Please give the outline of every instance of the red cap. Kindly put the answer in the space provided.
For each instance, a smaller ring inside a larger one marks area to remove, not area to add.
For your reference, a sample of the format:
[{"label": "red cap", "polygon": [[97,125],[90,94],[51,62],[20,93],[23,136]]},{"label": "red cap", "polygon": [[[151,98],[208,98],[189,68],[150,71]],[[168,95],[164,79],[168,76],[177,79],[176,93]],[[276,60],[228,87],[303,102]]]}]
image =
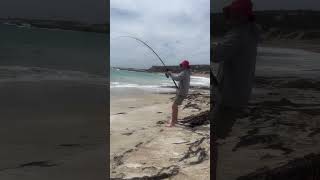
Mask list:
[{"label": "red cap", "polygon": [[253,7],[253,5],[251,1],[252,0],[234,0],[231,5],[227,6],[224,9],[223,7],[223,11],[227,18],[231,17],[230,16],[230,13],[233,13],[245,16],[247,16],[251,22],[252,21],[254,20]]},{"label": "red cap", "polygon": [[184,60],[180,63],[180,67],[181,66],[185,68],[189,68],[188,69],[190,68],[189,61],[185,60]]}]

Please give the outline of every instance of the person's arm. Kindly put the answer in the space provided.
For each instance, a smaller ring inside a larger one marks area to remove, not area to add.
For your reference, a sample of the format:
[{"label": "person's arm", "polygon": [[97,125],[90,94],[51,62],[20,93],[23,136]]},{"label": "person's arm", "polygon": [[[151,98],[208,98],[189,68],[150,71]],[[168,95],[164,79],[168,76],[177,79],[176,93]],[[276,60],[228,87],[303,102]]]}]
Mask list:
[{"label": "person's arm", "polygon": [[171,73],[169,73],[169,75],[172,79],[176,81],[180,81],[184,79],[185,75],[185,72],[182,72],[176,75]]},{"label": "person's arm", "polygon": [[241,46],[240,41],[240,37],[238,33],[234,32],[230,32],[230,33],[226,35],[222,41],[217,44],[216,45],[213,50],[213,56],[212,60],[214,63],[218,63],[226,61],[228,61],[234,57],[234,56]]}]

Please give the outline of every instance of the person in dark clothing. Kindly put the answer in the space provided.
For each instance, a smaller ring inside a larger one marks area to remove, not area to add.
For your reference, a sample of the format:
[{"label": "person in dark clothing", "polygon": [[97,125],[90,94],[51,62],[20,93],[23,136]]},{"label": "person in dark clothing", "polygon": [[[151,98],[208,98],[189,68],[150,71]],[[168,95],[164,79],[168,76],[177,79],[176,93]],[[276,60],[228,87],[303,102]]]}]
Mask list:
[{"label": "person in dark clothing", "polygon": [[236,120],[247,107],[248,102],[250,98],[254,80],[258,41],[259,41],[259,32],[254,20],[253,9],[253,5],[251,0],[234,0],[231,4],[223,9],[224,14],[230,29],[222,41],[212,45],[213,46],[212,53],[213,57],[210,59],[214,63],[218,63],[219,66],[215,85],[213,89],[213,100],[214,106],[211,112],[213,131],[210,132],[213,151],[211,158],[213,162],[212,169],[214,179],[223,177],[223,174],[219,174],[219,169],[217,165],[220,164],[218,157],[218,139],[224,139],[229,135]]},{"label": "person in dark clothing", "polygon": [[252,4],[250,0],[235,0],[231,5],[224,8],[225,16],[231,28],[230,30],[221,42],[217,43],[213,50],[213,58],[211,59],[213,63],[218,63],[219,65],[217,77],[218,85],[214,90],[215,103],[214,114],[214,123],[216,123],[216,127],[215,132],[218,137],[225,138],[230,130],[229,126],[233,124],[232,121],[237,115],[241,111],[246,108],[251,95],[255,74],[255,67],[256,63],[257,49],[259,38],[258,28],[254,22],[254,18],[252,10]]}]

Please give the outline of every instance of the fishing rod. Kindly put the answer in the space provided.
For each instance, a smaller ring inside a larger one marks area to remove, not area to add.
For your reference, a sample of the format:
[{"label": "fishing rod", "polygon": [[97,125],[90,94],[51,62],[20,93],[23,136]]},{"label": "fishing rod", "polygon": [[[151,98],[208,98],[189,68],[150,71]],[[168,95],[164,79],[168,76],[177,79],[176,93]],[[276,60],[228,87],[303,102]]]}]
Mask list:
[{"label": "fishing rod", "polygon": [[[163,65],[165,68],[167,73],[169,70],[163,61],[157,53],[146,43],[140,39],[132,36],[118,36],[121,37],[125,37],[134,39],[140,42],[146,46],[156,55]],[[174,83],[176,88],[178,89],[178,87],[175,81],[171,78],[173,82]],[[168,77],[167,74],[166,76]]]}]

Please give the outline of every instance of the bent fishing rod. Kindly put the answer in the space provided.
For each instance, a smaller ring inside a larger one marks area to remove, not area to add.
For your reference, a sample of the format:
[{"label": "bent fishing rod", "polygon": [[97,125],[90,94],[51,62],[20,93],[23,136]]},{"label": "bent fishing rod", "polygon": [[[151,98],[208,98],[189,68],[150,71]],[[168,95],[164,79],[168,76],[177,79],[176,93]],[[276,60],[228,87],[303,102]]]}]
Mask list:
[{"label": "bent fishing rod", "polygon": [[[117,36],[120,37],[125,37],[134,39],[140,42],[149,48],[158,58],[163,65],[166,70],[167,73],[169,70],[163,61],[160,57],[153,49],[154,48],[150,48],[152,47],[150,46],[145,42],[138,38],[131,36]],[[178,87],[175,81],[171,78],[176,88],[178,89]],[[167,74],[166,76],[168,77]]]}]

